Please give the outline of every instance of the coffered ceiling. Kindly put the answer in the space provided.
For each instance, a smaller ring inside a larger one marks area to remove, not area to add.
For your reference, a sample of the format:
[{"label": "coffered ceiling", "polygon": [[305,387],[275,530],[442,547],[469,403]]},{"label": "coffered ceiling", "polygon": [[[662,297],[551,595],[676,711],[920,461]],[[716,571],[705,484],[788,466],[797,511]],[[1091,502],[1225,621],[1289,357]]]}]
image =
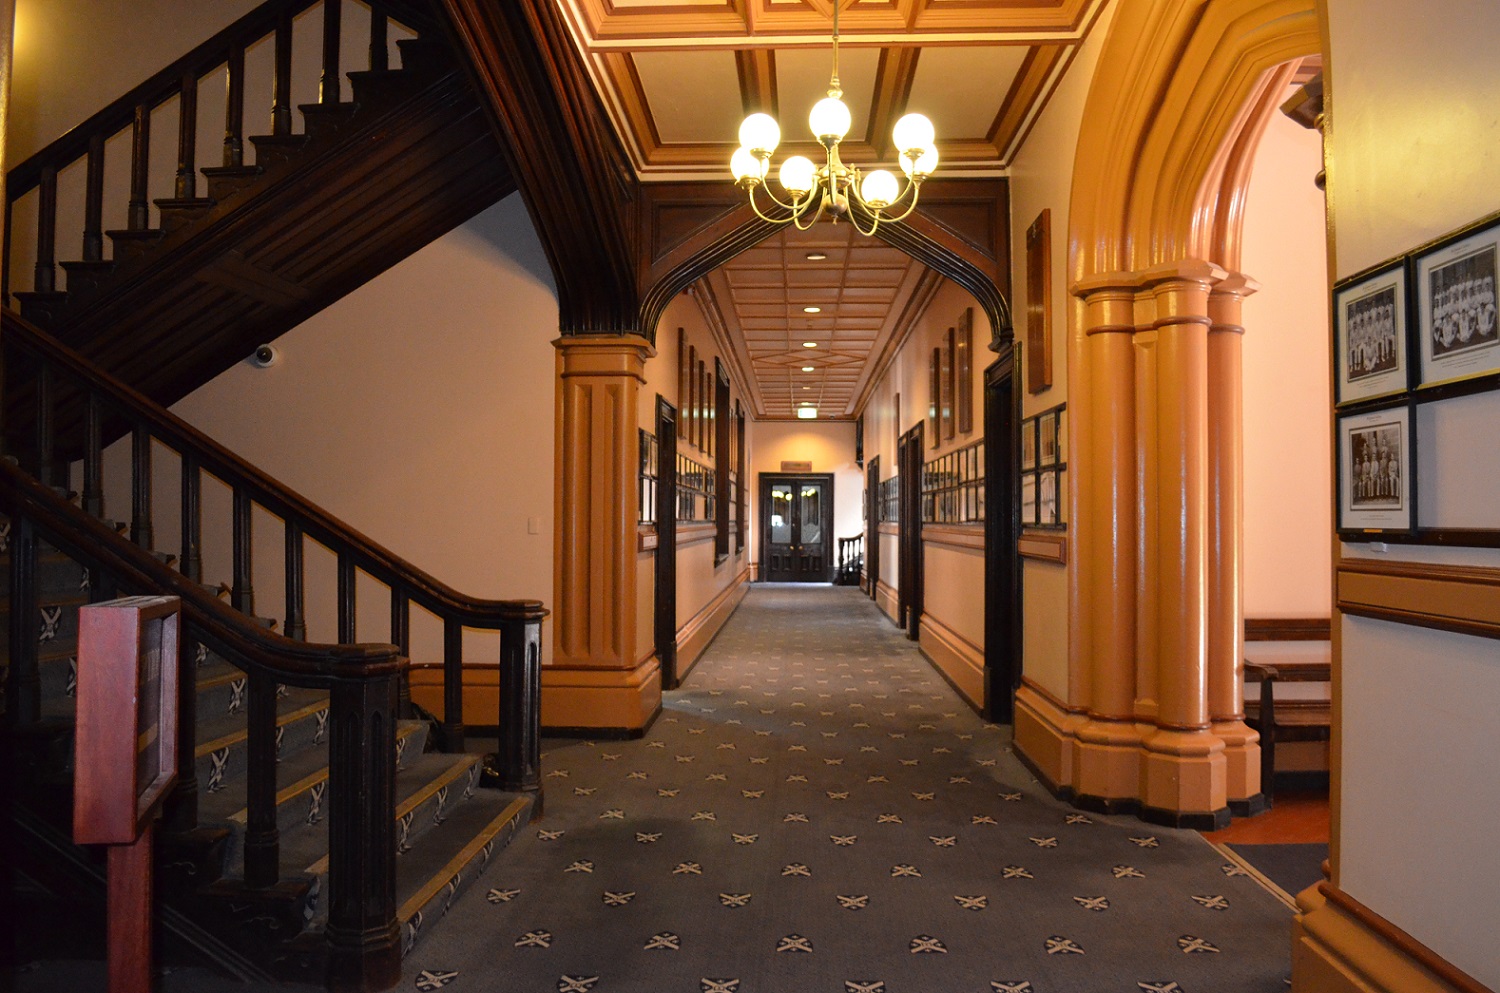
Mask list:
[{"label": "coffered ceiling", "polygon": [[[639,175],[644,179],[725,177],[740,120],[750,111],[767,110],[782,123],[785,154],[817,152],[806,127],[806,114],[829,86],[833,0],[558,0],[589,70]],[[944,173],[996,174],[1007,167],[1049,97],[1106,0],[841,0],[841,83],[855,123],[842,148],[846,162],[896,165],[889,145],[891,125],[907,110],[925,112],[936,124]]]}]

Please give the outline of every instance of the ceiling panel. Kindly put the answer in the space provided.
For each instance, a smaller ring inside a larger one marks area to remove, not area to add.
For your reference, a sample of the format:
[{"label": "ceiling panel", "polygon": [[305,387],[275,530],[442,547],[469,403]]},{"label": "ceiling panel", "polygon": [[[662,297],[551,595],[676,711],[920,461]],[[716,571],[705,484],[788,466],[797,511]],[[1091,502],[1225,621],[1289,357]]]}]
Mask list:
[{"label": "ceiling panel", "polygon": [[[672,50],[633,53],[632,60],[660,140],[668,143],[732,141],[743,112],[738,70],[733,52]],[[692,86],[683,86],[683,80],[692,80]]]},{"label": "ceiling panel", "polygon": [[924,49],[918,61],[906,108],[926,114],[932,119],[939,136],[956,140],[985,140],[1031,47],[1024,45],[1003,46],[931,47]]},{"label": "ceiling panel", "polygon": [[[813,106],[827,95],[832,68],[831,49],[779,51],[776,56],[777,91],[783,142],[810,142],[814,140],[808,124],[808,117]],[[840,51],[840,81],[853,121],[849,136],[858,138],[866,133],[880,55],[880,49],[846,49]],[[737,135],[731,134],[729,138],[737,142]]]}]

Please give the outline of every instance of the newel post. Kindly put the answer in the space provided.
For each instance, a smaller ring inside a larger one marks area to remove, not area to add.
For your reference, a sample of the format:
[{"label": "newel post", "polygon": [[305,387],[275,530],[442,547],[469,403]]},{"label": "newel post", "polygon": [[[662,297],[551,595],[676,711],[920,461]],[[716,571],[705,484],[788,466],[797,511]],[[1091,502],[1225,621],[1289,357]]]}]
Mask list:
[{"label": "newel post", "polygon": [[538,600],[514,601],[512,612],[502,621],[501,634],[499,689],[499,751],[486,759],[484,783],[507,791],[537,794],[538,812],[540,804],[540,667],[542,622],[548,612]]}]

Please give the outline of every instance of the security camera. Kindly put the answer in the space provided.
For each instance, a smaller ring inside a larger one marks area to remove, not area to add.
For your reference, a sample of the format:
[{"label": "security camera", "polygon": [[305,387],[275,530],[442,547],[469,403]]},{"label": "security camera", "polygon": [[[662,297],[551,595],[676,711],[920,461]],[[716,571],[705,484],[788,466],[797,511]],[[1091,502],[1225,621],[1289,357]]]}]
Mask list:
[{"label": "security camera", "polygon": [[268,368],[277,364],[282,358],[282,352],[272,344],[263,344],[257,347],[250,358],[250,362],[258,368]]}]

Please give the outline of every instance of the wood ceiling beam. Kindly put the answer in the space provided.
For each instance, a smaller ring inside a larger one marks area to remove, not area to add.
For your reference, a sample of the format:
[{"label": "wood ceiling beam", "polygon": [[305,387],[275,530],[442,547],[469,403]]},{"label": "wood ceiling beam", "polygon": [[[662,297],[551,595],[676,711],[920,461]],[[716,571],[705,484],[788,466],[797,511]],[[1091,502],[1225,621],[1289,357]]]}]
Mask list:
[{"label": "wood ceiling beam", "polygon": [[744,112],[747,116],[757,112],[764,112],[778,117],[779,111],[774,49],[746,49],[736,51],[735,55]]},{"label": "wood ceiling beam", "polygon": [[458,47],[463,51],[548,257],[558,288],[560,329],[564,334],[627,333],[640,331],[635,271],[635,205],[639,183],[590,81],[581,56],[553,0],[441,0]]}]

